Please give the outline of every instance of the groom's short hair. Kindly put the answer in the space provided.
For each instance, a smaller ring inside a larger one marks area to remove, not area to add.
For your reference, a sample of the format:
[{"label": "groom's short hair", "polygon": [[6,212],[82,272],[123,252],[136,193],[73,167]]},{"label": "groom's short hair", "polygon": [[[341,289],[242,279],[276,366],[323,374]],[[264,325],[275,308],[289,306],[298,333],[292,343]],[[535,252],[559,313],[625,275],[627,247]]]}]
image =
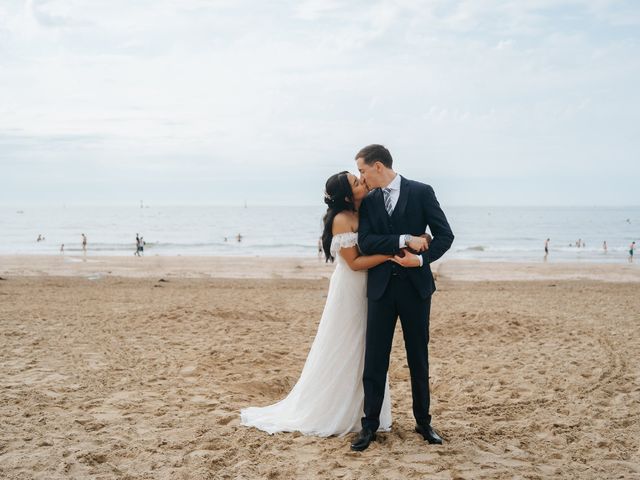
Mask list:
[{"label": "groom's short hair", "polygon": [[393,160],[391,155],[388,149],[382,145],[376,144],[372,144],[363,148],[356,154],[355,159],[362,158],[367,165],[372,165],[378,161],[388,168],[392,168]]}]

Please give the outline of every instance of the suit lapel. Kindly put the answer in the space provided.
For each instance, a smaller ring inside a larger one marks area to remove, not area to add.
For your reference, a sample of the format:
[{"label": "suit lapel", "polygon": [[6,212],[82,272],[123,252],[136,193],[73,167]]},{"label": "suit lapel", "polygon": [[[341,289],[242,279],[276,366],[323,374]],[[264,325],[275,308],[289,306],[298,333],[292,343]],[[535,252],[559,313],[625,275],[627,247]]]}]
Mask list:
[{"label": "suit lapel", "polygon": [[[404,214],[407,204],[410,186],[410,182],[403,177],[401,179],[400,194],[396,205],[392,213],[392,218],[401,218]],[[384,199],[383,201],[383,210],[384,208]]]},{"label": "suit lapel", "polygon": [[388,232],[388,215],[384,203],[384,196],[382,191],[379,187],[372,193],[373,199],[372,197],[374,207],[375,215],[376,215],[378,224],[382,227],[383,232]]},{"label": "suit lapel", "polygon": [[384,193],[383,193],[381,188],[378,188],[376,192],[376,208],[380,211],[383,218],[384,219],[388,218],[388,214],[385,207],[384,198]]}]

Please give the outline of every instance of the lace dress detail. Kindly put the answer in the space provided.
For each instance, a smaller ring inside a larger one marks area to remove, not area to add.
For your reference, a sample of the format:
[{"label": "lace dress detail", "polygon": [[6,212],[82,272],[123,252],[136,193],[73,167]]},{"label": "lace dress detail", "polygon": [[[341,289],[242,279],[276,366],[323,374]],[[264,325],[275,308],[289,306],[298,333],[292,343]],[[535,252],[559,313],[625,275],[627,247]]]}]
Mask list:
[{"label": "lace dress detail", "polygon": [[355,232],[347,232],[345,233],[341,233],[333,236],[330,248],[330,252],[333,257],[336,257],[338,253],[341,248],[349,248],[358,245],[358,234]]},{"label": "lace dress detail", "polygon": [[[325,305],[316,334],[298,381],[286,397],[277,403],[262,407],[250,407],[241,410],[241,425],[256,427],[269,433],[298,431],[304,434],[324,437],[332,435],[342,435],[360,430],[360,420],[363,415],[364,394],[362,379],[365,349],[367,314],[366,283],[368,274],[364,271],[352,271],[340,254],[340,249],[357,246],[357,232],[334,235],[330,250],[336,261],[336,267],[331,277]],[[391,424],[391,412],[388,379],[380,419],[379,431],[389,431]]]}]

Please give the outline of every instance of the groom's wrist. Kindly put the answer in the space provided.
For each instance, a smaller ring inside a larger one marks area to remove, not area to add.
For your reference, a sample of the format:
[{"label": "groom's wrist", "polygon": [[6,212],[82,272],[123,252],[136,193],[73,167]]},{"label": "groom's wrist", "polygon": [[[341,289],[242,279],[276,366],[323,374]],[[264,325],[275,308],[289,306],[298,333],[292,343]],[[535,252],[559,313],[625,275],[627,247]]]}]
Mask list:
[{"label": "groom's wrist", "polygon": [[408,242],[410,242],[412,237],[410,234],[403,234],[405,235],[400,235],[399,240],[399,248],[404,248],[408,246]]}]

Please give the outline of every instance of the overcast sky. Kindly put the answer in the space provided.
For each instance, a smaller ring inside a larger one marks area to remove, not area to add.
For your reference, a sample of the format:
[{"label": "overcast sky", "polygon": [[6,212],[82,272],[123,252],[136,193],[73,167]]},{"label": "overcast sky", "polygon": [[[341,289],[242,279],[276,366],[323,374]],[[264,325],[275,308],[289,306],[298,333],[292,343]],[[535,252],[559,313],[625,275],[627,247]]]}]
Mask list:
[{"label": "overcast sky", "polygon": [[0,7],[0,204],[122,204],[144,202],[157,204],[320,204],[325,179],[337,170],[355,170],[354,153],[368,143],[384,143],[392,152],[398,173],[433,185],[443,205],[640,205],[640,3],[636,1],[591,0],[347,1],[107,0],[2,0]]}]

